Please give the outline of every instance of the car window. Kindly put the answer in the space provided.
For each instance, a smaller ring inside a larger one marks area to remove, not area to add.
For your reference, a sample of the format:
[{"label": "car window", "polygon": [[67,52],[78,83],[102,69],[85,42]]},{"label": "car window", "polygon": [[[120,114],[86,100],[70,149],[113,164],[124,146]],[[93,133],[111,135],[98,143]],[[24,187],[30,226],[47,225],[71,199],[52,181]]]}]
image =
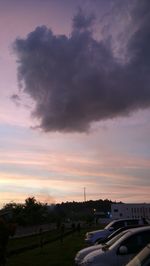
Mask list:
[{"label": "car window", "polygon": [[124,221],[112,221],[112,222],[108,224],[105,228],[105,229],[109,229],[109,228],[113,227],[115,230],[121,227],[124,227]]},{"label": "car window", "polygon": [[142,264],[141,266],[150,266],[150,257],[146,259],[145,260]]},{"label": "car window", "polygon": [[111,246],[112,245],[125,234],[126,234],[126,231],[124,231],[120,233],[114,237],[110,240],[105,243],[109,246]]},{"label": "car window", "polygon": [[137,225],[138,224],[138,220],[133,220],[135,219],[131,220],[127,220],[126,223],[128,225]]},{"label": "car window", "polygon": [[125,224],[124,221],[117,221],[119,222],[115,222],[114,225],[112,225],[115,230],[119,228],[124,227]]},{"label": "car window", "polygon": [[128,266],[150,266],[150,245],[148,245],[143,249],[142,250],[142,251],[135,256],[127,265]]},{"label": "car window", "polygon": [[112,234],[107,237],[107,241],[111,240],[113,238],[120,233],[126,230],[126,229],[123,228],[125,227],[121,228],[120,228],[114,231]]},{"label": "car window", "polygon": [[114,221],[110,222],[105,228],[106,229],[110,229],[108,228],[113,227],[114,223]]},{"label": "car window", "polygon": [[132,253],[136,253],[138,252],[148,244],[150,239],[150,230],[148,231],[140,232],[129,237],[129,238],[122,242],[121,246],[126,246],[128,250],[128,254]]}]

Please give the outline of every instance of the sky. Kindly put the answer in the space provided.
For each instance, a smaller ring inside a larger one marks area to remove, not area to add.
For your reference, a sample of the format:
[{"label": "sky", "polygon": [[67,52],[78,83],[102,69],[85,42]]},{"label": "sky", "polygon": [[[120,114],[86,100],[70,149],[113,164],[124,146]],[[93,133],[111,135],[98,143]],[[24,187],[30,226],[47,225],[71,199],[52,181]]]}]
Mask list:
[{"label": "sky", "polygon": [[28,197],[34,197],[38,200],[47,204],[70,201],[84,201],[84,191],[86,191],[86,200],[106,199],[131,203],[137,203],[150,202],[150,80],[150,28],[150,0],[144,0],[83,0],[0,0],[0,30],[1,34],[0,45],[0,175],[0,207],[9,202],[22,203]]}]

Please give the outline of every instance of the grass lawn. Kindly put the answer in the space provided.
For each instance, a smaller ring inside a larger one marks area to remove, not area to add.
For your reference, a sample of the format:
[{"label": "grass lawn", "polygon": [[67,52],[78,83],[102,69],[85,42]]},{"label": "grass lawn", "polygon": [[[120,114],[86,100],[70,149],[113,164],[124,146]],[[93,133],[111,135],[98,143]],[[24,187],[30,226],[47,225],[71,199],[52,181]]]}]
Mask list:
[{"label": "grass lawn", "polygon": [[[34,245],[38,245],[40,241],[40,236],[38,235],[32,235],[34,236],[29,236],[16,239],[14,238],[15,239],[10,239],[9,242],[8,247],[8,251],[10,252],[19,248],[27,247],[30,246]],[[58,230],[55,230],[51,231],[45,232],[42,234],[43,236],[44,241],[50,241],[56,238],[57,237],[59,237],[60,233]]]},{"label": "grass lawn", "polygon": [[7,266],[48,266],[46,265],[55,266],[69,266],[74,265],[74,258],[77,251],[84,247],[84,237],[87,230],[81,232],[80,235],[76,232],[64,238],[63,243],[62,243],[58,240],[44,246],[43,249],[39,248],[37,248],[33,250],[27,251],[21,254],[15,255],[9,258],[8,257]]}]

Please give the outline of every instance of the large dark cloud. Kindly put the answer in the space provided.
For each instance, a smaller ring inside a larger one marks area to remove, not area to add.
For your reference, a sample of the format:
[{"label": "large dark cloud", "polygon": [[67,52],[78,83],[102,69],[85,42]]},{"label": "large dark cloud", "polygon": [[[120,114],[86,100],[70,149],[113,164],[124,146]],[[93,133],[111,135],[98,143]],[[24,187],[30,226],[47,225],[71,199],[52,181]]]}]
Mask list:
[{"label": "large dark cloud", "polygon": [[72,34],[68,37],[64,35],[56,35],[49,29],[45,26],[38,27],[28,35],[26,39],[17,39],[15,42],[15,49],[18,59],[18,76],[19,80],[22,84],[22,90],[29,95],[35,102],[35,108],[32,114],[39,119],[41,128],[45,131],[87,131],[92,122],[128,114],[130,112],[139,108],[145,108],[150,106],[150,27],[150,0],[134,1],[136,3],[135,8],[131,8],[130,15],[132,24],[135,25],[134,30],[126,44],[126,54],[129,59],[122,63],[114,56],[110,38],[106,38],[97,40],[93,37],[91,26],[94,20],[94,16],[84,16],[81,10],[73,20]]}]

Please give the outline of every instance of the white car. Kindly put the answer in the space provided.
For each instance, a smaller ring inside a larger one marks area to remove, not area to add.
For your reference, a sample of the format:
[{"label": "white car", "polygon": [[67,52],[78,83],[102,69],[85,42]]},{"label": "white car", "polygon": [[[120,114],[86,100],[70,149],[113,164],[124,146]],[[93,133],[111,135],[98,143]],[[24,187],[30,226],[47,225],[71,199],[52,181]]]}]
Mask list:
[{"label": "white car", "polygon": [[119,233],[113,237],[113,238],[106,242],[102,244],[94,245],[91,246],[83,249],[78,252],[77,253],[75,257],[75,265],[82,265],[82,262],[85,257],[90,253],[94,251],[99,250],[106,246],[106,245],[110,246],[111,245],[116,241],[130,229],[126,230],[125,230],[120,233]]},{"label": "white car", "polygon": [[138,255],[133,258],[126,266],[150,266],[150,243],[139,253],[138,254]]},{"label": "white car", "polygon": [[124,235],[120,234],[118,235],[119,239],[112,244],[108,245],[104,245],[101,249],[92,252],[86,256],[85,257],[80,265],[85,266],[122,266],[127,264],[142,248],[149,243],[150,239],[150,226],[146,226],[144,227],[136,228],[128,230]]},{"label": "white car", "polygon": [[95,243],[99,240],[101,240],[105,238],[111,234],[116,230],[119,228],[124,227],[126,227],[130,225],[143,225],[144,223],[144,221],[140,219],[120,219],[118,220],[114,220],[107,225],[104,229],[100,230],[93,231],[89,232],[87,232],[85,237],[85,241],[87,244],[91,244],[91,245]]}]

